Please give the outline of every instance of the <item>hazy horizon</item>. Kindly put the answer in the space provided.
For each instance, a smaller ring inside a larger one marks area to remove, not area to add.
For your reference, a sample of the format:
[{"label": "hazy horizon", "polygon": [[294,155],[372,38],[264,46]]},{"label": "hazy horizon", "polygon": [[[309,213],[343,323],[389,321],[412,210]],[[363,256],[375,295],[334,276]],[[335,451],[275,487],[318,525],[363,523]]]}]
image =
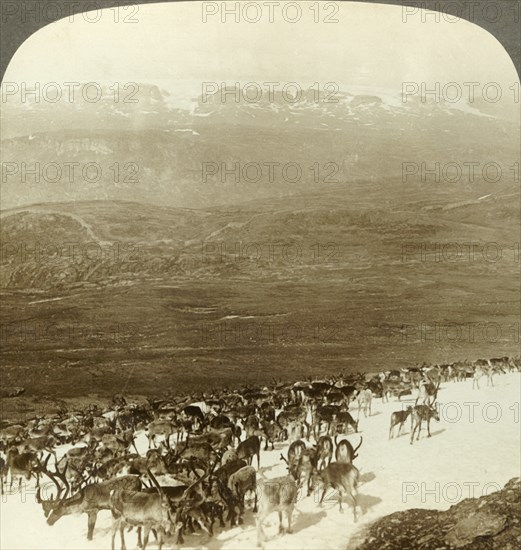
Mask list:
[{"label": "hazy horizon", "polygon": [[56,82],[79,81],[145,82],[159,85],[173,95],[173,102],[183,105],[196,88],[191,83],[208,81],[233,83],[237,81],[321,83],[336,82],[342,90],[351,87],[400,91],[404,82],[497,82],[506,88],[518,80],[514,65],[506,52],[493,36],[474,24],[461,20],[456,23],[427,21],[422,23],[420,17],[410,17],[403,24],[401,7],[360,3],[339,4],[338,24],[313,23],[312,13],[305,10],[308,3],[302,2],[304,17],[296,24],[290,24],[278,16],[272,24],[263,18],[257,23],[221,23],[219,16],[209,16],[206,23],[202,22],[201,3],[185,3],[140,5],[135,24],[114,23],[108,12],[95,23],[89,23],[77,16],[72,23],[64,19],[44,27],[23,43],[9,64],[3,82]]}]

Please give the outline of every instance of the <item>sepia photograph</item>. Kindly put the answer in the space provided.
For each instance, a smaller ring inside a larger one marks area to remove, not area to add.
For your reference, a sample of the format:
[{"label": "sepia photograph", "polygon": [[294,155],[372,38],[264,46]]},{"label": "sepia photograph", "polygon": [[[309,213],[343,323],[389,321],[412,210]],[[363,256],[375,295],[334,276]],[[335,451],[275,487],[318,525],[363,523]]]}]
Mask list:
[{"label": "sepia photograph", "polygon": [[137,1],[1,0],[2,64],[0,91],[0,549],[5,550],[243,549],[290,550],[512,550],[521,546],[521,213],[520,0],[430,1]]}]

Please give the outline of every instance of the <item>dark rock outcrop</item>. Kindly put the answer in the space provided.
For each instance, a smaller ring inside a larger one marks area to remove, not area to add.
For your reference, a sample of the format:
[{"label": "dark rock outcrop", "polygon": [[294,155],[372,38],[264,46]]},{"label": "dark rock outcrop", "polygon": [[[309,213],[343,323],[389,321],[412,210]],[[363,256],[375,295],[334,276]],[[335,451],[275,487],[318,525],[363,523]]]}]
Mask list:
[{"label": "dark rock outcrop", "polygon": [[[467,550],[513,550],[521,547],[521,482],[518,477],[509,481],[502,490],[476,499],[466,499],[445,511],[415,509],[394,513],[375,522],[361,535],[362,542],[355,545],[358,550],[392,550],[397,549],[448,550],[457,548]],[[352,541],[348,548],[355,547]]]}]

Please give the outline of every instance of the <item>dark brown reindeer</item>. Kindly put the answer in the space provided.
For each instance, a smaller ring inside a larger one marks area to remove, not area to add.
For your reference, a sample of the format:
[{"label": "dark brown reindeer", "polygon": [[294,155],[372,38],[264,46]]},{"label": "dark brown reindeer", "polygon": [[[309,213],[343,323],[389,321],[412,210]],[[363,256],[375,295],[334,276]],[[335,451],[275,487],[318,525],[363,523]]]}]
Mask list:
[{"label": "dark brown reindeer", "polygon": [[391,417],[389,435],[389,439],[392,439],[394,436],[394,428],[398,425],[399,427],[397,436],[399,436],[405,422],[409,416],[412,412],[412,406],[409,406],[404,410],[392,412]]},{"label": "dark brown reindeer", "polygon": [[412,411],[411,433],[411,437],[410,444],[412,445],[416,431],[418,431],[417,440],[419,440],[420,436],[422,422],[426,420],[427,427],[428,437],[431,437],[430,428],[430,422],[433,417],[437,421],[441,420],[440,419],[437,409],[431,405],[416,405]]},{"label": "dark brown reindeer", "polygon": [[250,466],[255,455],[257,456],[258,468],[260,468],[260,448],[261,446],[260,439],[257,435],[253,435],[240,443],[237,448],[237,454],[238,458],[243,459],[247,461]]},{"label": "dark brown reindeer", "polygon": [[35,452],[26,452],[20,453],[16,447],[9,448],[6,456],[5,475],[10,474],[10,479],[9,490],[12,491],[14,477],[19,477],[18,487],[20,490],[23,476],[26,480],[30,480],[33,475],[36,477],[38,487],[39,483],[39,479],[41,470],[41,465]]}]

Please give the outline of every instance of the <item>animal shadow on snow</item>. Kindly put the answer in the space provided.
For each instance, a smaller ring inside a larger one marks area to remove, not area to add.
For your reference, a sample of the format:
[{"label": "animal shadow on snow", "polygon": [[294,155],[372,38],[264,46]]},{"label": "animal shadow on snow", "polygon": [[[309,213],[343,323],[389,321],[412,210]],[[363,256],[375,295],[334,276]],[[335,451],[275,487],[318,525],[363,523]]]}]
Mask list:
[{"label": "animal shadow on snow", "polygon": [[327,516],[327,512],[324,510],[317,510],[319,511],[308,512],[304,512],[298,511],[298,515],[295,513],[292,528],[293,532],[296,533],[318,524],[323,518]]},{"label": "animal shadow on snow", "polygon": [[368,472],[364,473],[361,473],[359,480],[360,484],[364,484],[374,480],[376,478],[376,474],[375,476],[374,472]]},{"label": "animal shadow on snow", "polygon": [[[432,431],[431,432],[431,437],[433,437],[442,433],[447,430],[444,429],[446,428],[442,428]],[[422,431],[422,435],[420,439],[424,439],[422,438],[428,439],[427,434],[423,435],[423,429]]]},{"label": "animal shadow on snow", "polygon": [[[268,466],[261,466],[259,470],[258,471],[258,479],[262,479],[264,473],[264,475],[270,472],[273,470],[280,469],[281,465],[285,465],[286,464],[279,462],[274,463]],[[283,475],[285,474],[280,474]]]},{"label": "animal shadow on snow", "polygon": [[[367,418],[368,418],[380,415],[382,414],[382,411],[374,411],[370,414],[368,414]],[[362,412],[362,415],[361,413],[360,418],[365,418],[365,417]]]},{"label": "animal shadow on snow", "polygon": [[[411,434],[411,430],[410,429],[407,431],[402,431],[399,436],[395,435],[396,436],[392,438],[394,439],[400,439],[404,437],[405,435],[405,437],[410,439]],[[441,428],[436,430],[431,431],[431,437],[433,437],[442,433],[445,431],[445,428]],[[420,437],[420,441],[424,439],[429,439],[428,435],[425,428],[422,428],[421,434]],[[417,431],[414,437],[414,439],[415,443],[417,441],[416,436],[417,438]]]},{"label": "animal shadow on snow", "polygon": [[361,493],[358,493],[357,499],[357,503],[363,515],[364,515],[374,506],[382,502],[381,498]]},{"label": "animal shadow on snow", "polygon": [[[365,515],[373,506],[382,502],[381,498],[358,492],[357,499],[357,506],[361,513],[361,515]],[[335,512],[339,512],[338,501],[338,492],[335,490],[329,494],[327,500],[324,501],[324,506],[326,507],[326,511],[330,514]],[[344,509],[344,513],[349,510],[348,514],[352,514],[352,502],[344,496],[342,501]]]}]

